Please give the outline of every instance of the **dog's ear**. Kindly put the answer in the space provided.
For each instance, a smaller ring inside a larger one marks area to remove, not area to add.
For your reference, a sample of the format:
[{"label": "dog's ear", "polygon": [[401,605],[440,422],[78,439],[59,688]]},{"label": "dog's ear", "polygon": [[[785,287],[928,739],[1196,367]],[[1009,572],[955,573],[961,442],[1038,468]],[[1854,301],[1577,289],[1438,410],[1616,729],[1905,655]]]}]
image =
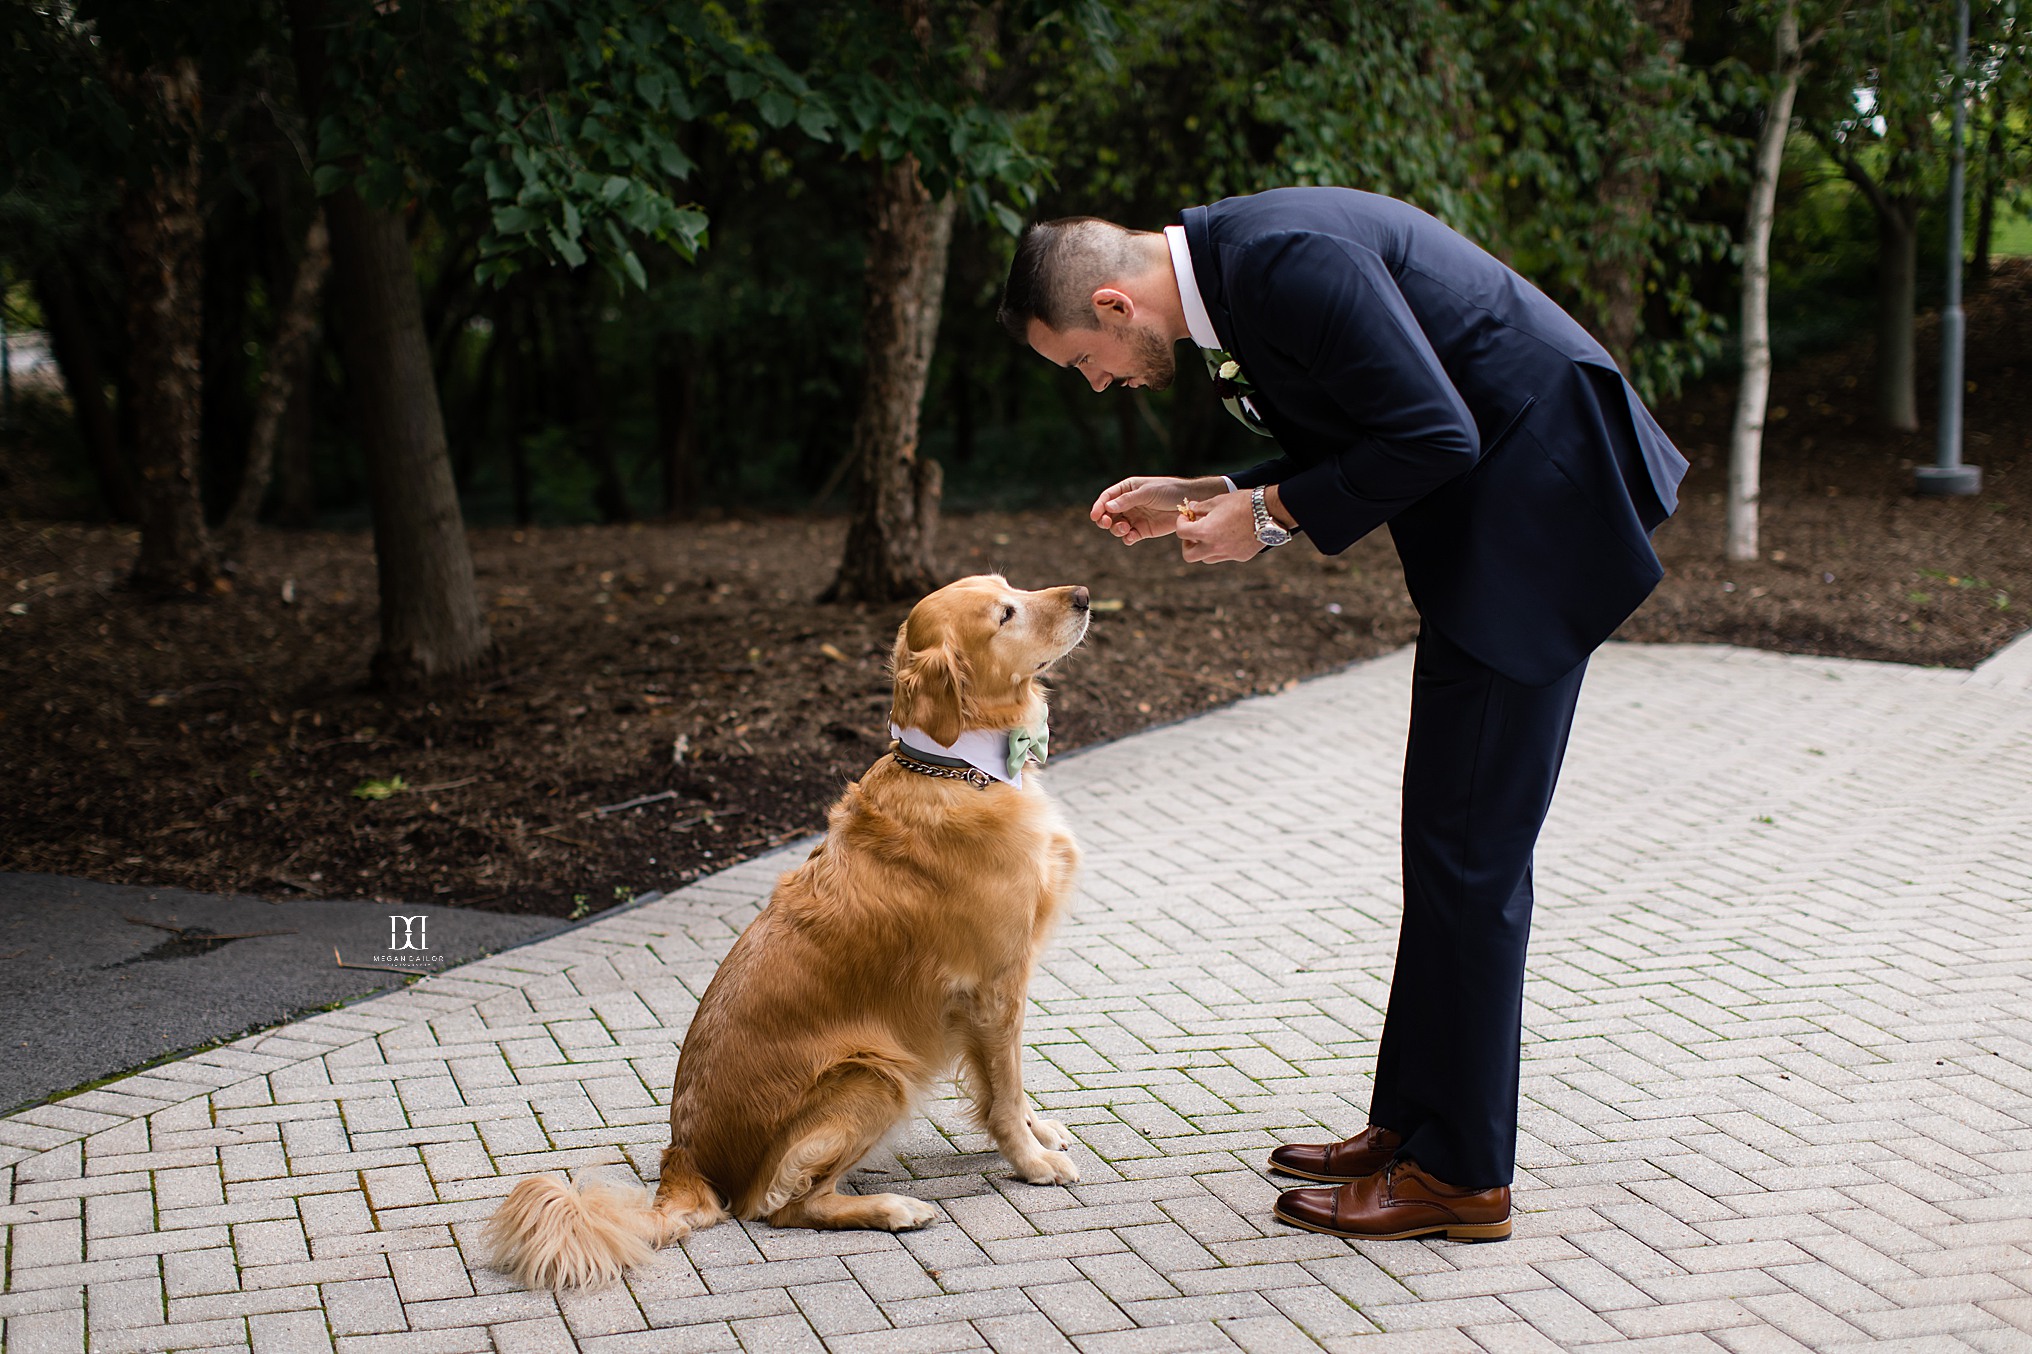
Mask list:
[{"label": "dog's ear", "polygon": [[951,645],[943,644],[920,650],[910,650],[900,643],[896,654],[892,718],[899,727],[917,727],[943,744],[954,744],[965,727],[967,707],[967,673],[965,660]]}]

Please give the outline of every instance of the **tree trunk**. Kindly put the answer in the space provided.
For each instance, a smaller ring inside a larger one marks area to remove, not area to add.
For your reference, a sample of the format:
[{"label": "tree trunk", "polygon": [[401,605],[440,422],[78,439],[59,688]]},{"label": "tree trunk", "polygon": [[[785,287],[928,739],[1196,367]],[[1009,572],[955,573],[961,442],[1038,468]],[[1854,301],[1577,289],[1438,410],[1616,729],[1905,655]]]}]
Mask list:
[{"label": "tree trunk", "polygon": [[219,531],[222,549],[237,552],[256,521],[270,482],[278,436],[295,389],[306,380],[314,352],[324,281],[330,263],[329,238],[322,211],[315,208],[288,298],[278,320],[260,380],[242,480],[234,502]]},{"label": "tree trunk", "polygon": [[313,397],[319,370],[314,346],[310,364],[292,389],[278,437],[276,525],[292,529],[306,529],[314,523],[316,508],[316,496],[312,441]]},{"label": "tree trunk", "polygon": [[[1210,379],[1201,371],[1196,373],[1191,362],[1182,365],[1179,380],[1190,387],[1172,401],[1169,436],[1166,442],[1168,464],[1201,465],[1211,459],[1224,431],[1215,425],[1234,423],[1213,395]],[[1055,386],[1066,386],[1067,382],[1051,382]]]},{"label": "tree trunk", "polygon": [[542,388],[533,307],[523,287],[510,291],[503,306],[502,329],[496,340],[508,344],[503,355],[508,365],[507,406],[503,435],[515,521],[522,528],[532,524],[531,488],[526,445],[533,419],[532,410],[533,393]]},{"label": "tree trunk", "polygon": [[952,364],[950,392],[953,414],[953,433],[952,456],[961,465],[969,465],[974,458],[976,430],[975,403],[975,383],[973,377],[973,355],[970,344],[966,350],[957,355]]},{"label": "tree trunk", "polygon": [[[244,479],[246,454],[251,444],[252,410],[249,391],[252,363],[247,348],[250,282],[258,271],[259,253],[254,214],[243,194],[231,191],[210,195],[205,215],[204,274],[199,365],[203,378],[200,424],[201,493],[208,517],[216,524],[230,507],[233,487]],[[214,549],[223,559],[231,552],[214,528]],[[282,286],[278,283],[270,285],[275,304],[281,301]]]},{"label": "tree trunk", "polygon": [[662,473],[662,512],[667,519],[688,518],[697,513],[699,494],[697,457],[696,380],[690,341],[679,336],[665,339],[665,352],[657,373],[656,401],[658,450]]},{"label": "tree trunk", "polygon": [[951,194],[934,202],[919,181],[914,156],[882,168],[876,183],[867,258],[864,321],[865,378],[862,399],[853,432],[856,496],[841,569],[823,600],[885,602],[912,598],[937,584],[931,558],[941,476],[937,462],[919,456],[918,439],[922,402],[938,327],[956,200]]},{"label": "tree trunk", "polygon": [[1916,364],[1914,326],[1918,203],[1910,198],[1885,199],[1877,214],[1879,238],[1879,310],[1876,355],[1876,381],[1879,415],[1889,427],[1906,431],[1918,430],[1915,372]]},{"label": "tree trunk", "polygon": [[[1642,318],[1645,276],[1651,256],[1644,226],[1652,213],[1659,185],[1656,168],[1632,160],[1629,147],[1618,147],[1598,192],[1610,213],[1610,228],[1598,239],[1589,264],[1589,286],[1597,297],[1594,334],[1627,374]],[[1676,52],[1686,41],[1690,27],[1691,0],[1632,0],[1636,18],[1654,34],[1660,47],[1662,61],[1676,66]],[[1625,57],[1625,69],[1629,72],[1650,59],[1641,42],[1634,42]],[[1639,102],[1627,116],[1644,118],[1657,115],[1655,110]]]},{"label": "tree trunk", "polygon": [[455,488],[405,224],[398,213],[369,206],[349,187],[330,196],[327,209],[334,274],[342,307],[342,353],[365,447],[379,579],[381,638],[372,666],[376,680],[389,686],[410,686],[467,675],[492,663],[496,649],[477,602],[471,557]]},{"label": "tree trunk", "polygon": [[1761,449],[1772,365],[1769,332],[1770,243],[1775,212],[1776,189],[1800,74],[1796,0],[1789,0],[1779,19],[1777,34],[1777,82],[1759,139],[1744,240],[1741,315],[1742,371],[1731,439],[1725,556],[1732,560],[1753,560],[1759,556],[1759,510]]},{"label": "tree trunk", "polygon": [[[380,644],[372,662],[373,677],[384,685],[401,686],[459,678],[491,664],[497,653],[477,601],[471,558],[451,468],[407,230],[398,212],[368,205],[350,185],[330,195],[326,207],[334,287],[340,300],[341,354],[363,443],[374,526],[380,606]],[[321,0],[288,0],[300,95],[312,126],[319,122],[326,67]]]},{"label": "tree trunk", "polygon": [[1631,373],[1631,358],[1642,315],[1642,290],[1649,252],[1642,244],[1642,223],[1649,217],[1657,187],[1656,172],[1623,164],[1610,171],[1601,182],[1601,196],[1608,205],[1611,225],[1598,236],[1588,264],[1589,287],[1596,297],[1591,331],[1627,376]]},{"label": "tree trunk", "polygon": [[1116,464],[1126,476],[1140,465],[1140,417],[1134,398],[1135,392],[1126,389],[1116,392],[1114,411],[1117,435]]},{"label": "tree trunk", "polygon": [[1985,147],[1983,182],[1979,204],[1970,274],[1971,282],[1978,285],[1987,282],[1991,273],[1991,253],[1996,206],[2001,178],[2004,173],[2001,114],[1993,113]]},{"label": "tree trunk", "polygon": [[1914,330],[1918,195],[1908,180],[1880,184],[1863,165],[1822,135],[1822,144],[1841,171],[1860,190],[1873,209],[1878,228],[1878,324],[1876,340],[1875,379],[1879,415],[1888,426],[1905,431],[1917,430]]},{"label": "tree trunk", "polygon": [[1089,393],[1084,387],[1068,381],[1051,382],[1067,423],[1071,426],[1080,443],[1083,456],[1087,463],[1098,466],[1105,463],[1106,455],[1100,430],[1094,421]]},{"label": "tree trunk", "polygon": [[106,379],[95,337],[68,270],[60,260],[50,260],[34,274],[34,292],[49,329],[53,354],[66,386],[78,431],[94,470],[107,513],[114,521],[139,521],[140,510],[133,472],[124,455],[113,413],[106,397]]},{"label": "tree trunk", "polygon": [[156,165],[137,169],[123,189],[118,221],[128,296],[129,363],[139,487],[141,542],[130,582],[151,593],[209,592],[221,581],[205,520],[199,479],[203,252],[204,226],[199,200],[199,74],[188,56],[133,75],[116,70],[115,84],[142,121],[153,125],[164,156]]}]

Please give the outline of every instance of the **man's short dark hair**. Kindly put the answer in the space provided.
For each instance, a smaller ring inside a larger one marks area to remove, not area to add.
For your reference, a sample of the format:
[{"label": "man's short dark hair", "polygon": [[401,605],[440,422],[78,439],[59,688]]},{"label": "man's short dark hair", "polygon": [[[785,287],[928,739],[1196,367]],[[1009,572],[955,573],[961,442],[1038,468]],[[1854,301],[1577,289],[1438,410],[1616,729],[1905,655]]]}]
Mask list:
[{"label": "man's short dark hair", "polygon": [[998,322],[1017,342],[1028,343],[1030,324],[1034,319],[1059,332],[1100,328],[1090,302],[1093,291],[1109,283],[1124,280],[1140,269],[1133,243],[1137,233],[1097,217],[1078,216],[1030,224],[1020,237],[998,314]]}]

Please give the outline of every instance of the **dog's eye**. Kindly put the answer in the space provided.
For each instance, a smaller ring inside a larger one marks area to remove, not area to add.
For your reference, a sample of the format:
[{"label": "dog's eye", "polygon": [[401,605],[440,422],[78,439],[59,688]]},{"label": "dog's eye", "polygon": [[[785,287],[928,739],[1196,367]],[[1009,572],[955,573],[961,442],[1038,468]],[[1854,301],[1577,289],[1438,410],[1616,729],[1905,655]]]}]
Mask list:
[{"label": "dog's eye", "polygon": [[999,624],[1005,625],[1016,616],[1016,607],[1012,604],[1005,604],[1001,614]]}]

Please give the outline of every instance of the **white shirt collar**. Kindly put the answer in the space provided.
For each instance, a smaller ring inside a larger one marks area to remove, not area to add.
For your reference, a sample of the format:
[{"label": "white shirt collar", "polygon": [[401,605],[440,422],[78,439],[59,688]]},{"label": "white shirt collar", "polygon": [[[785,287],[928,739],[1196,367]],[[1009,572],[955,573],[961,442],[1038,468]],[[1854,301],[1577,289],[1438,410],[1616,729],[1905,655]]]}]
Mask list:
[{"label": "white shirt collar", "polygon": [[1164,233],[1170,250],[1184,314],[1193,342],[1203,349],[1219,350],[1222,346],[1211,320],[1197,284],[1185,231],[1181,225],[1165,227]]},{"label": "white shirt collar", "polygon": [[1021,770],[1012,776],[1007,770],[1010,745],[1008,732],[978,729],[964,731],[952,745],[943,744],[918,727],[901,728],[892,722],[890,726],[891,736],[907,747],[962,760],[991,777],[1018,790],[1024,788]]}]

